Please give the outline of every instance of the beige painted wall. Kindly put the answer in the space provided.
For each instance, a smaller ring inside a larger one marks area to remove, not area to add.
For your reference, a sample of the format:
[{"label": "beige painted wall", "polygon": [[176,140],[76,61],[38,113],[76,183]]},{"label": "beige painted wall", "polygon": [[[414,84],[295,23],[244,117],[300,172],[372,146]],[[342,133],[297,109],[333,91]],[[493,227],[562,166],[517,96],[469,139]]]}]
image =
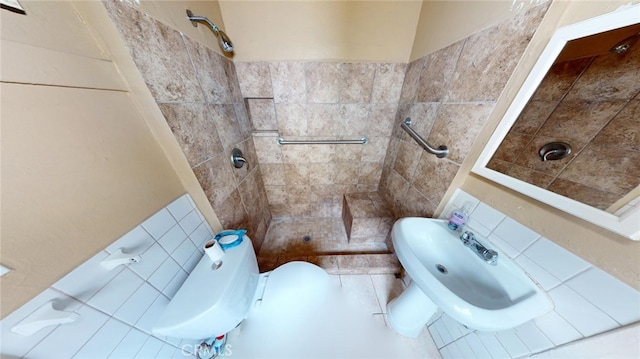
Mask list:
[{"label": "beige painted wall", "polygon": [[471,168],[497,125],[542,51],[557,28],[612,11],[627,1],[587,2],[575,1],[557,1],[553,3],[503,92],[486,126],[476,140],[472,149],[438,209],[440,212],[456,188],[460,187],[482,201],[507,214],[511,217],[637,289],[640,289],[640,243],[631,241],[527,197],[514,192],[470,173]]},{"label": "beige painted wall", "polygon": [[[110,58],[127,84],[130,98],[135,105],[181,181],[183,186],[214,231],[222,231],[222,226],[199,183],[163,115],[156,103],[117,29],[101,3],[96,1],[78,1],[74,3],[77,12],[85,20],[97,41],[105,53],[109,53]],[[208,13],[201,8],[203,2],[196,0],[191,1],[163,1],[147,4],[143,2],[141,6],[148,6],[154,17],[169,19],[169,14],[181,11],[182,7],[191,9],[195,14],[210,17],[214,22],[218,13],[214,12]],[[167,25],[184,32],[193,31],[200,31],[203,27],[194,28],[189,21],[177,16],[175,22],[167,21]],[[204,32],[201,37],[195,32],[193,36],[200,39],[205,43],[214,35]],[[215,37],[210,46],[217,48]],[[212,9],[217,8],[212,0]],[[204,11],[199,13],[195,11]]]},{"label": "beige painted wall", "polygon": [[150,132],[128,95],[125,83],[69,2],[34,2],[22,1],[28,16],[2,11],[2,110],[2,221],[0,262],[15,270],[1,278],[2,296],[0,304],[2,318],[184,192],[178,177]]},{"label": "beige painted wall", "polygon": [[221,1],[220,6],[228,34],[234,43],[236,48],[234,59],[238,61],[299,61],[390,62],[408,62],[422,2],[417,0],[405,1],[324,1]]},{"label": "beige painted wall", "polygon": [[[22,0],[27,16],[1,10],[1,122],[2,137],[0,262],[14,270],[0,279],[0,317],[4,317],[183,193],[188,192],[214,229],[219,230],[221,226],[206,197],[123,44],[100,2],[47,2]],[[185,20],[184,31],[202,32],[202,38],[217,46],[212,34],[206,34],[203,27],[194,28]],[[179,7],[188,6],[195,11],[209,11],[210,3],[181,2]],[[151,5],[159,13],[178,5],[177,1]],[[214,12],[205,14],[213,19],[218,15]]]}]

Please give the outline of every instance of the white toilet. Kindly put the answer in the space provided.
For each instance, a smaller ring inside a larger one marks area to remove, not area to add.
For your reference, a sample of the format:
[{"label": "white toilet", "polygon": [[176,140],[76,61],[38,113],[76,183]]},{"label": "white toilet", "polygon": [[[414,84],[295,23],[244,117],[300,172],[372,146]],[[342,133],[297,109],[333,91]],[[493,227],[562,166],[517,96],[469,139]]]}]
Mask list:
[{"label": "white toilet", "polygon": [[169,304],[152,329],[155,334],[170,337],[201,340],[225,334],[232,330],[248,316],[253,308],[259,307],[261,311],[287,308],[287,312],[295,313],[297,309],[304,311],[308,302],[320,297],[328,290],[329,276],[324,270],[317,266],[306,262],[290,262],[279,267],[270,272],[259,274],[256,256],[250,239],[245,235],[239,245],[226,249],[221,263],[218,267],[206,254],[199,262]]}]

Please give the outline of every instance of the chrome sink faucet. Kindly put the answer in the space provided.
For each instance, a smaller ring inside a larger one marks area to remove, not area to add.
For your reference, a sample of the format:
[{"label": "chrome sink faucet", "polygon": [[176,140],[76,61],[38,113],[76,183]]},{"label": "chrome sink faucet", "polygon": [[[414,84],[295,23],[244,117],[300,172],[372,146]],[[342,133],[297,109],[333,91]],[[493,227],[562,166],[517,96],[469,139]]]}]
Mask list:
[{"label": "chrome sink faucet", "polygon": [[460,238],[464,245],[468,247],[477,255],[483,260],[487,263],[491,265],[497,265],[498,255],[496,251],[487,248],[476,240],[475,236],[472,232],[468,231],[463,231]]}]

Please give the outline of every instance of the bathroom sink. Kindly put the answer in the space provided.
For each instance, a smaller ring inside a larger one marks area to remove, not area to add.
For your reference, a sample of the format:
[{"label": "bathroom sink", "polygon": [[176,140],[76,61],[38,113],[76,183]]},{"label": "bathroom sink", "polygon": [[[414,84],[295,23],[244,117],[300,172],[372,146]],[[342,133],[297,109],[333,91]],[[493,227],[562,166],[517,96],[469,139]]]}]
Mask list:
[{"label": "bathroom sink", "polygon": [[[503,254],[491,265],[478,256],[460,240],[460,233],[448,229],[446,220],[411,217],[398,220],[394,225],[392,231],[392,240],[398,258],[416,286],[438,307],[451,317],[470,328],[483,331],[496,331],[512,328],[544,314],[553,309],[552,303],[546,293],[541,289],[518,267]],[[492,247],[489,242],[480,240],[486,247]]]}]

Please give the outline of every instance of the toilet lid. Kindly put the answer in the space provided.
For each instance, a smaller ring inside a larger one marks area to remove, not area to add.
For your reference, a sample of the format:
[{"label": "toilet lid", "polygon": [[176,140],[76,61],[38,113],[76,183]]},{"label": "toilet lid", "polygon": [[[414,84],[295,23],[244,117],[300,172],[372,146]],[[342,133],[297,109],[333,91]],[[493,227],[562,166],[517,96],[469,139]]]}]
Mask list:
[{"label": "toilet lid", "polygon": [[329,276],[325,270],[311,263],[298,261],[294,262],[289,262],[278,267],[269,274],[266,284],[260,307],[260,311],[281,311],[285,310],[292,314],[299,310],[304,311],[319,301],[324,299],[329,289]]}]

